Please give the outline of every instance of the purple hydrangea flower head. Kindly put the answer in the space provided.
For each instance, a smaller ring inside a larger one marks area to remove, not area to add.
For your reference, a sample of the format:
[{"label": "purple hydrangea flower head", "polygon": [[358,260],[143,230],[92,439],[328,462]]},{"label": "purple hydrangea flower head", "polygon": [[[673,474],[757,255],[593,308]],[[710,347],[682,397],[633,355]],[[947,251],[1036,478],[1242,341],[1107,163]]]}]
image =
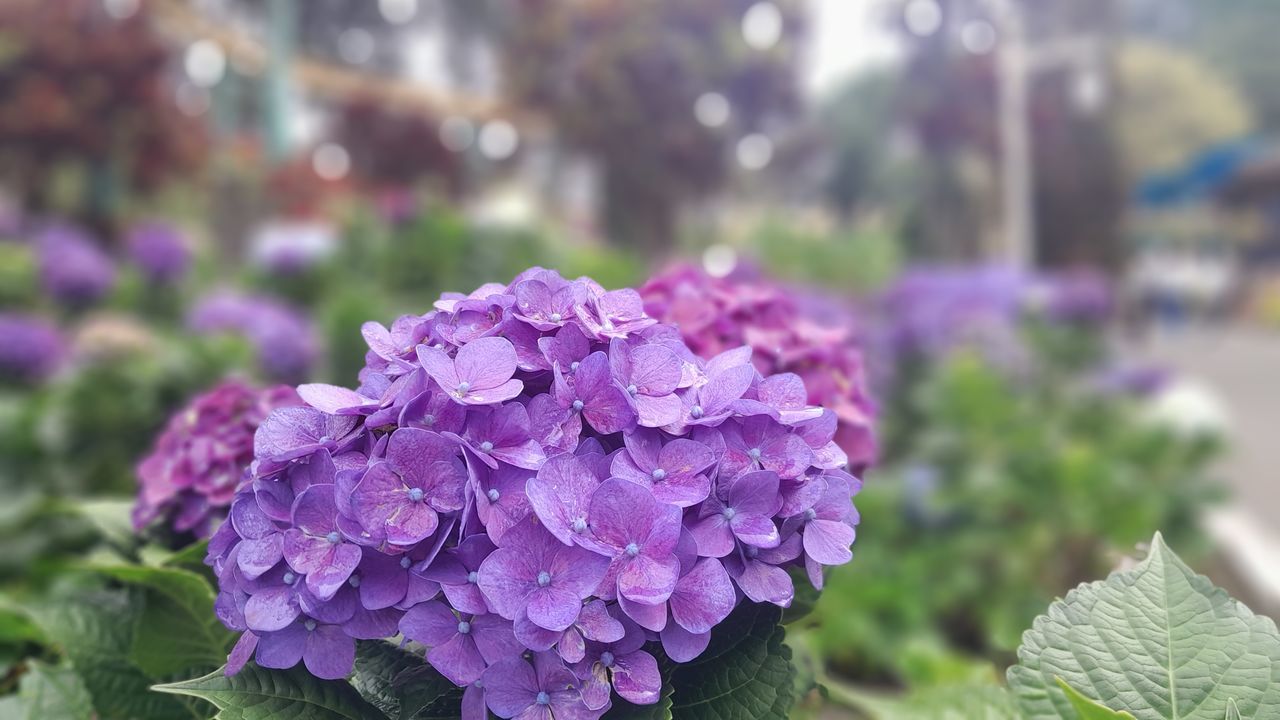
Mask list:
[{"label": "purple hydrangea flower head", "polygon": [[237,380],[229,380],[196,397],[172,417],[157,439],[151,452],[138,465],[139,494],[133,512],[133,523],[138,530],[162,517],[171,522],[175,530],[207,536],[227,512],[246,469],[253,458],[254,435],[268,414],[277,408],[301,404],[301,400],[290,387],[278,386],[260,390]]},{"label": "purple hydrangea flower head", "polygon": [[270,297],[243,295],[227,291],[218,291],[202,299],[189,314],[187,324],[193,331],[201,333],[231,333],[244,337],[252,344],[256,352],[258,363],[266,374],[279,380],[296,381],[306,377],[319,352],[319,343],[310,321],[297,310]]},{"label": "purple hydrangea flower head", "polygon": [[704,361],[673,330],[645,314],[639,295],[534,268],[510,283],[445,295],[428,313],[362,328],[369,350],[357,389],[305,384],[298,392],[304,406],[277,408],[255,434],[253,458],[226,523],[210,541],[208,562],[219,576],[218,615],[228,626],[245,633],[227,662],[231,672],[253,657],[272,667],[299,662],[325,677],[350,669],[348,639],[401,635],[426,648],[427,661],[464,690],[464,717],[597,718],[615,702],[652,703],[660,696],[657,647],[679,663],[693,660],[707,648],[712,632],[742,600],[788,605],[795,592],[787,569],[804,567],[819,584],[823,567],[847,561],[857,517],[849,497],[858,489],[837,441],[837,414],[811,405],[800,374],[761,375],[748,346],[725,347]]},{"label": "purple hydrangea flower head", "polygon": [[77,228],[67,225],[50,225],[39,234],[36,241],[41,279],[45,290],[57,300],[71,306],[89,305],[99,300],[114,288],[116,280],[116,269],[111,260],[90,236]]},{"label": "purple hydrangea flower head", "polygon": [[66,342],[54,325],[37,316],[6,312],[0,314],[0,380],[22,383],[31,383],[45,380],[61,366],[66,357]]},{"label": "purple hydrangea flower head", "polygon": [[191,251],[185,235],[176,227],[159,221],[147,221],[136,224],[128,230],[126,241],[128,252],[133,262],[151,282],[166,285],[175,283],[183,278],[191,267]]},{"label": "purple hydrangea flower head", "polygon": [[838,416],[838,442],[855,468],[865,468],[875,461],[878,449],[873,427],[877,411],[865,370],[863,352],[853,323],[839,303],[805,294],[769,281],[748,268],[740,268],[726,277],[714,277],[691,265],[677,265],[650,280],[640,290],[647,312],[660,320],[674,324],[689,349],[706,359],[747,344],[756,350],[752,361],[763,374],[795,373],[802,379],[806,394],[803,401],[828,408]]}]

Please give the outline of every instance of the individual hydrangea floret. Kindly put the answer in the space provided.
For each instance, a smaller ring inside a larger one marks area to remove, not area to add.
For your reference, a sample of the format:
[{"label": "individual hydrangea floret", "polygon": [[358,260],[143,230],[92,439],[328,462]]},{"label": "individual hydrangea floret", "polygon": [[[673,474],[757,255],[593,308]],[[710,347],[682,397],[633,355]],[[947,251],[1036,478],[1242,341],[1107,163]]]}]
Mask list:
[{"label": "individual hydrangea floret", "polygon": [[191,265],[191,250],[184,234],[177,228],[167,223],[156,221],[147,221],[136,224],[128,230],[126,242],[130,258],[148,280],[156,284],[171,285],[185,277]]},{"label": "individual hydrangea floret", "polygon": [[66,343],[62,335],[56,327],[39,316],[6,312],[0,314],[0,381],[15,383],[30,383],[45,380],[60,367],[66,356]]},{"label": "individual hydrangea floret", "polygon": [[40,232],[36,240],[41,281],[46,292],[61,303],[75,307],[88,306],[99,300],[114,288],[116,280],[116,268],[108,256],[87,233],[68,225],[52,225]]},{"label": "individual hydrangea floret", "polygon": [[251,658],[267,668],[302,664],[319,677],[341,677],[350,671],[356,639],[397,635],[425,648],[426,661],[464,690],[463,717],[549,717],[598,718],[616,702],[655,703],[662,692],[657,653],[685,663],[705,651],[712,631],[742,600],[789,605],[795,593],[789,568],[801,569],[820,587],[823,567],[848,562],[858,516],[850,500],[860,486],[836,441],[835,413],[808,405],[803,380],[792,374],[761,376],[748,347],[731,348],[704,361],[688,349],[676,331],[646,315],[634,290],[607,291],[587,278],[571,280],[535,267],[506,285],[489,284],[469,294],[445,294],[428,313],[362,328],[369,349],[357,389],[305,384],[297,390],[307,405],[277,409],[256,432],[254,462],[225,522],[210,540],[208,561],[219,576],[218,615],[227,626],[243,632],[226,668],[232,674]]},{"label": "individual hydrangea floret", "polygon": [[297,310],[273,298],[263,296],[243,295],[228,291],[218,291],[202,299],[189,314],[187,324],[194,331],[202,333],[233,333],[242,336],[252,344],[256,352],[258,363],[266,374],[279,381],[296,381],[306,377],[319,352],[319,343],[315,331],[307,317]]},{"label": "individual hydrangea floret", "polygon": [[177,532],[192,532],[198,536],[207,536],[226,513],[246,468],[253,458],[253,436],[269,412],[279,407],[301,404],[293,388],[278,386],[261,390],[236,380],[229,380],[198,396],[171,418],[149,455],[138,465],[139,492],[133,515],[134,527],[141,529],[163,517]]},{"label": "individual hydrangea floret", "polygon": [[810,298],[758,276],[748,268],[740,267],[725,277],[715,277],[691,265],[677,265],[656,276],[640,288],[648,314],[676,326],[685,345],[704,360],[745,344],[754,350],[753,363],[765,376],[781,373],[796,373],[807,391],[800,402],[817,404],[833,411],[838,419],[837,439],[855,469],[866,468],[876,460],[878,447],[873,428],[876,410],[865,374],[863,354],[849,319],[829,300]]}]

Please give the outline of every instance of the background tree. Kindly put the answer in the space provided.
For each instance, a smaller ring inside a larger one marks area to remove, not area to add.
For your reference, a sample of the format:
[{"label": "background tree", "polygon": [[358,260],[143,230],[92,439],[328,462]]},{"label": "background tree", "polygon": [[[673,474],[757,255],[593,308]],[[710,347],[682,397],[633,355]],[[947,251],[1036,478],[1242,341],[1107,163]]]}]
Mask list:
[{"label": "background tree", "polygon": [[[570,2],[524,1],[510,19],[504,50],[511,93],[516,101],[549,112],[563,142],[597,159],[602,171],[606,226],[611,240],[661,253],[673,244],[678,210],[685,201],[712,193],[727,181],[730,135],[762,131],[796,109],[796,38],[802,30],[798,2],[778,2],[784,18],[781,41],[765,51],[748,47],[740,30],[742,18],[754,0],[653,0],[622,3],[577,0]],[[725,95],[733,111],[727,128],[711,129],[699,123],[693,111],[697,98],[708,91]]]}]

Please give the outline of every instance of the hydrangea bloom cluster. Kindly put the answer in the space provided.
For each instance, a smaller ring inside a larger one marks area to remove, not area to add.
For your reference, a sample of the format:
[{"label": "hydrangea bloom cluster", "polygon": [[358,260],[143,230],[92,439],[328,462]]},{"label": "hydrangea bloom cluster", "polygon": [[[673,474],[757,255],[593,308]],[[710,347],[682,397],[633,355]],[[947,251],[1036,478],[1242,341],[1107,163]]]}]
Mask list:
[{"label": "hydrangea bloom cluster", "polygon": [[244,295],[230,291],[218,291],[204,298],[194,307],[188,317],[187,324],[193,331],[206,333],[231,332],[243,336],[254,346],[259,364],[267,375],[281,381],[296,381],[305,377],[319,352],[319,343],[311,324],[305,315],[278,300],[264,296]]},{"label": "hydrangea bloom cluster", "polygon": [[152,283],[170,285],[182,279],[189,270],[191,262],[191,251],[184,235],[178,228],[166,223],[155,221],[147,221],[135,225],[128,231],[126,243],[132,261]]},{"label": "hydrangea bloom cluster", "polygon": [[46,291],[58,301],[75,306],[89,305],[100,299],[114,288],[116,280],[116,269],[110,258],[82,230],[66,225],[52,225],[39,234],[36,242],[41,280]]},{"label": "hydrangea bloom cluster", "polygon": [[177,532],[192,532],[200,537],[208,536],[216,523],[224,517],[253,455],[254,434],[269,413],[276,408],[303,404],[296,392],[288,386],[277,386],[259,390],[239,380],[227,380],[198,396],[171,418],[149,454],[138,466],[139,493],[132,515],[135,528],[140,530],[163,517]]},{"label": "hydrangea bloom cluster", "polygon": [[24,383],[44,380],[60,366],[66,355],[66,344],[62,335],[55,326],[38,316],[8,312],[0,314],[0,380]]},{"label": "hydrangea bloom cluster", "polygon": [[649,315],[676,326],[690,349],[705,359],[746,344],[754,349],[753,362],[762,374],[792,372],[803,378],[810,402],[833,410],[838,418],[837,442],[848,454],[854,469],[867,467],[876,460],[877,444],[873,426],[876,410],[865,375],[863,357],[850,322],[826,302],[816,309],[803,306],[793,291],[739,269],[725,278],[716,278],[691,265],[678,265],[653,278],[639,289]]},{"label": "hydrangea bloom cluster", "polygon": [[339,679],[352,669],[355,639],[402,636],[427,648],[426,660],[465,691],[464,718],[483,718],[485,707],[501,717],[599,718],[610,706],[613,692],[633,703],[654,703],[661,693],[655,646],[679,663],[695,658],[706,648],[711,631],[742,600],[788,606],[795,592],[787,567],[804,568],[813,584],[822,585],[822,568],[849,561],[858,518],[850,499],[859,486],[835,441],[835,413],[808,405],[804,382],[794,374],[762,376],[752,364],[750,347],[732,348],[706,361],[693,354],[674,329],[646,316],[639,294],[534,268],[507,285],[487,284],[469,295],[445,294],[427,314],[362,328],[370,349],[358,390],[307,384],[298,389],[307,406],[278,409],[259,427],[250,477],[233,502],[229,518],[210,540],[209,561],[221,579],[217,609],[224,624],[243,632],[227,663],[233,673],[253,655],[262,666],[284,668],[301,662],[316,676]]}]

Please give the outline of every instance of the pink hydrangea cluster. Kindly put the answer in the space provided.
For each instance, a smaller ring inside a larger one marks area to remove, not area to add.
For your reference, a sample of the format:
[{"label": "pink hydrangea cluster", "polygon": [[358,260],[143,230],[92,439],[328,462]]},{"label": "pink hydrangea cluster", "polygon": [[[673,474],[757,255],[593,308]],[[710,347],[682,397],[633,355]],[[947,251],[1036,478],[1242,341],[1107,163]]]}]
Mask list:
[{"label": "pink hydrangea cluster", "polygon": [[139,531],[162,517],[178,532],[191,532],[201,537],[209,535],[214,525],[224,517],[253,455],[254,434],[267,415],[276,408],[302,404],[296,392],[288,386],[276,386],[261,390],[237,380],[227,380],[197,397],[170,419],[151,452],[138,466],[139,493],[133,512],[133,523]]},{"label": "pink hydrangea cluster", "polygon": [[837,443],[848,453],[854,471],[861,471],[876,461],[878,447],[874,427],[876,410],[864,369],[863,353],[850,322],[832,303],[812,299],[807,305],[797,293],[741,267],[726,277],[714,277],[692,265],[674,265],[639,288],[649,315],[676,326],[688,347],[701,357],[709,358],[730,348],[747,345],[754,349],[753,363],[765,375],[784,372],[795,373],[804,380],[810,402],[833,410],[838,418]]},{"label": "pink hydrangea cluster", "polygon": [[836,441],[835,413],[809,405],[804,383],[796,374],[762,375],[752,364],[750,347],[731,348],[705,361],[691,352],[674,329],[648,316],[635,290],[607,291],[589,279],[570,280],[536,267],[507,284],[488,284],[467,295],[445,294],[427,314],[400,317],[390,328],[370,322],[362,330],[370,348],[357,390],[317,384],[298,388],[306,406],[276,409],[258,429],[251,473],[209,546],[209,561],[221,580],[216,608],[225,625],[243,632],[228,660],[230,674],[254,656],[261,666],[284,669],[300,662],[317,677],[341,678],[352,670],[356,640],[401,636],[426,648],[426,661],[464,690],[464,716],[597,718],[616,702],[655,703],[661,691],[657,654],[685,663],[705,651],[712,631],[741,601],[790,605],[795,591],[787,568],[800,568],[820,588],[823,567],[849,562],[858,517],[850,499],[860,486]]}]

